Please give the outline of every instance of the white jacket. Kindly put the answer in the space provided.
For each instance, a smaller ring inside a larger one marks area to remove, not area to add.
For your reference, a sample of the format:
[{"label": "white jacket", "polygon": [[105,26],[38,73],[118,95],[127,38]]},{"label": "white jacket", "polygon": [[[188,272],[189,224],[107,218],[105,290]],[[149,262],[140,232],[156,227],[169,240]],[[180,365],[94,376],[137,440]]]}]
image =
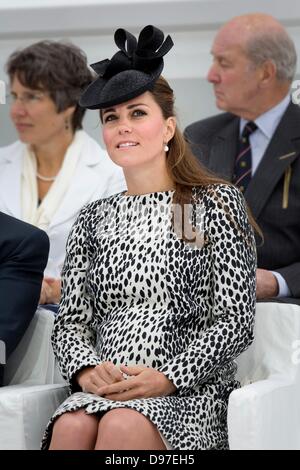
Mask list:
[{"label": "white jacket", "polygon": [[[127,189],[122,169],[113,163],[107,154],[96,141],[83,131],[78,131],[83,133],[85,140],[85,150],[79,160],[74,177],[61,205],[50,224],[47,231],[50,241],[50,248],[48,265],[45,271],[47,275],[58,276],[64,262],[66,241],[71,228],[82,206],[97,199],[104,198]],[[25,144],[18,141],[8,146],[0,148],[0,211],[20,219],[22,218],[21,209],[21,182],[23,151]]]}]

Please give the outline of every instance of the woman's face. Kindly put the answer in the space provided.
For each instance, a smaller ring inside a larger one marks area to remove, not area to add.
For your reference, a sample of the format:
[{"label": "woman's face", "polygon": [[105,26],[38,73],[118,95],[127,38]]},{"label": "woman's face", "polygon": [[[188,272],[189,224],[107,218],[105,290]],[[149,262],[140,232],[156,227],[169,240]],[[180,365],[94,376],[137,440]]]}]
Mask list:
[{"label": "woman's face", "polygon": [[70,118],[73,112],[73,108],[69,108],[59,113],[57,112],[55,104],[46,92],[31,89],[22,85],[15,75],[11,83],[11,94],[12,102],[10,110],[11,118],[15,126],[21,141],[33,145],[41,145],[49,143],[52,139],[60,135],[65,135],[66,131],[66,118],[70,123]]},{"label": "woman's face", "polygon": [[168,142],[174,135],[176,123],[174,117],[164,119],[161,109],[155,101],[150,92],[145,93],[127,102],[102,110],[103,130],[103,136],[106,147],[109,154],[114,163],[124,168],[128,168],[142,165],[153,164],[155,160],[165,158],[164,144]]}]

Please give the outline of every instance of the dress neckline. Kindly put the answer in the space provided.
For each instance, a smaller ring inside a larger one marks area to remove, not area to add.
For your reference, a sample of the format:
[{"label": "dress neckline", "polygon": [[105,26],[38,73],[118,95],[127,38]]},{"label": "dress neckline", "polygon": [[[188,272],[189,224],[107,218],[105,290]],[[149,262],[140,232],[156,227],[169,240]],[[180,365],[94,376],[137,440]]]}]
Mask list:
[{"label": "dress neckline", "polygon": [[127,195],[125,191],[120,193],[121,196],[127,199],[133,198],[144,197],[149,197],[155,195],[161,195],[159,194],[166,195],[173,194],[175,191],[175,189],[169,189],[171,190],[160,191],[156,191],[148,193],[140,194],[131,194]]}]

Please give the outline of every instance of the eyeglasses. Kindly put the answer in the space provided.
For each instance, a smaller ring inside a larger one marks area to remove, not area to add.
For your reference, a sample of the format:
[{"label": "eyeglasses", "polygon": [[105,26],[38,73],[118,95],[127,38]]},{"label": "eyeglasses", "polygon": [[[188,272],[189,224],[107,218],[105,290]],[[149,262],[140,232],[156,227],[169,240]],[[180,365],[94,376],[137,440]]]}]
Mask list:
[{"label": "eyeglasses", "polygon": [[24,92],[22,95],[18,96],[14,93],[11,93],[6,96],[6,102],[11,105],[15,103],[19,100],[23,105],[27,107],[31,107],[42,101],[45,97],[47,93],[41,92]]}]

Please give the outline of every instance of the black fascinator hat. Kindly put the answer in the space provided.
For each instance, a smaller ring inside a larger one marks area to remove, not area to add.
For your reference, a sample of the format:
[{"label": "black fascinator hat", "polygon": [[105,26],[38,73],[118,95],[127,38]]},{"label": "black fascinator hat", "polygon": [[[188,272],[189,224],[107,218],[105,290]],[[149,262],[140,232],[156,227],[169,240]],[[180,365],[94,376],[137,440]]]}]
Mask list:
[{"label": "black fascinator hat", "polygon": [[116,30],[114,37],[115,43],[120,50],[113,56],[111,60],[107,59],[101,61],[90,65],[98,76],[87,88],[83,93],[79,102],[80,106],[89,109],[100,109],[116,105],[129,100],[138,96],[146,91],[151,90],[155,82],[162,72],[164,64],[163,57],[173,46],[173,41],[169,35],[164,41],[164,33],[159,29],[149,24],[140,31],[138,40],[130,33],[123,29]]}]

